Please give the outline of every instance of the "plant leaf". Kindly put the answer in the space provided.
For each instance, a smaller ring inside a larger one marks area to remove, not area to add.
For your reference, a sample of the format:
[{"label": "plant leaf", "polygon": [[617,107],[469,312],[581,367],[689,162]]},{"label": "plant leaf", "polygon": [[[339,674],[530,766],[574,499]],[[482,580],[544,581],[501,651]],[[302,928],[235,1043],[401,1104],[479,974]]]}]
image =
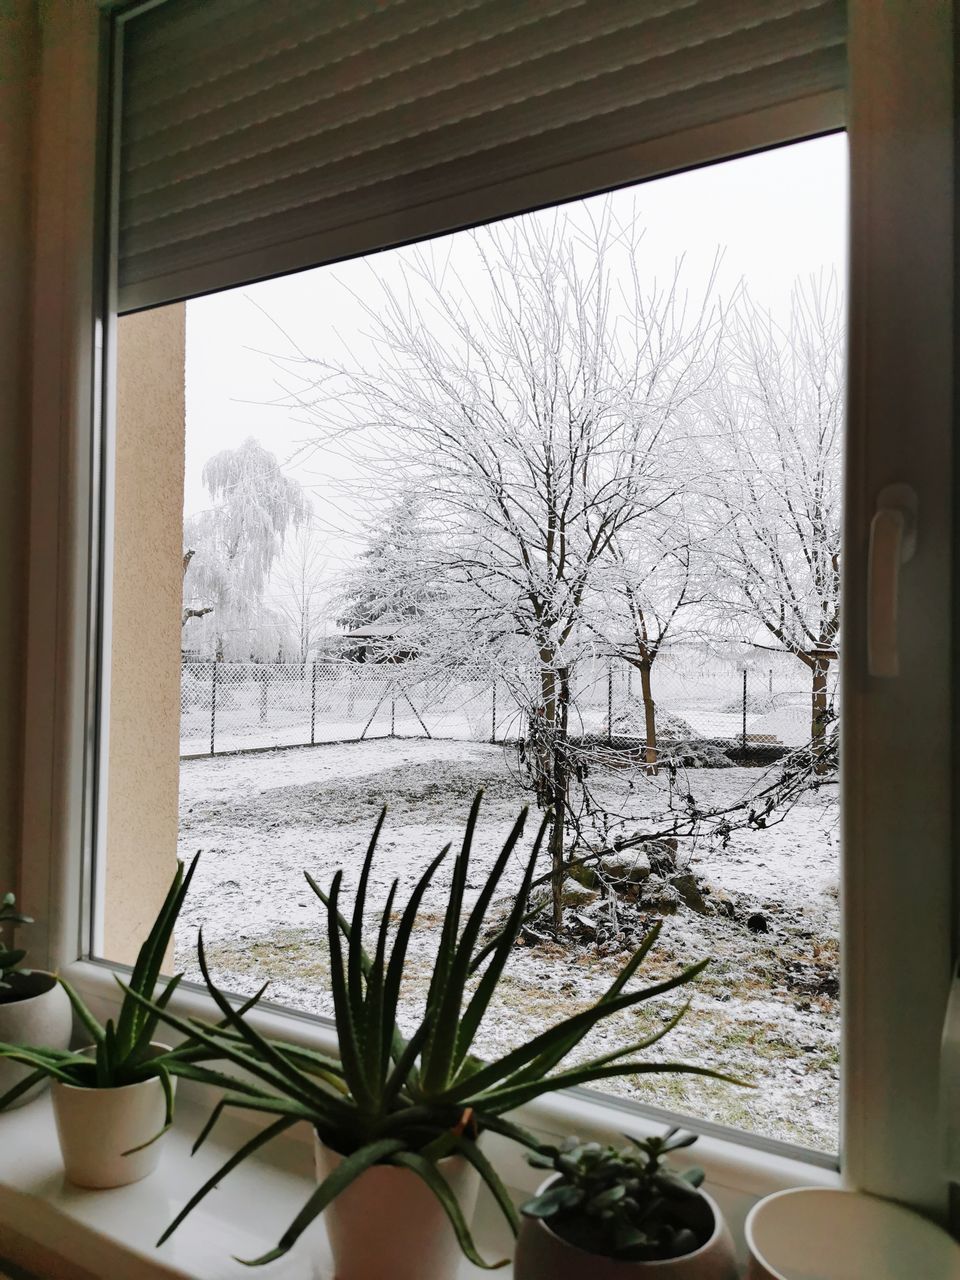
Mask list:
[{"label": "plant leaf", "polygon": [[486,1262],[478,1252],[456,1196],[443,1176],[431,1162],[412,1152],[401,1151],[391,1158],[391,1163],[411,1170],[421,1178],[434,1194],[446,1213],[455,1233],[462,1252],[474,1265],[486,1270],[498,1269],[508,1264],[508,1258],[492,1263]]},{"label": "plant leaf", "polygon": [[518,1212],[508,1191],[492,1165],[476,1142],[458,1135],[454,1135],[452,1146],[458,1152],[476,1168],[510,1226],[515,1237],[518,1233],[520,1224]]},{"label": "plant leaf", "polygon": [[74,1012],[84,1027],[91,1036],[94,1044],[99,1045],[104,1039],[104,1029],[97,1020],[68,981],[62,977],[58,977],[58,981],[64,990],[73,1008]]},{"label": "plant leaf", "polygon": [[158,1248],[172,1235],[187,1216],[224,1177],[258,1149],[297,1122],[293,1118],[283,1117],[257,1134],[232,1154],[225,1164],[194,1193],[156,1242]]},{"label": "plant leaf", "polygon": [[385,1139],[368,1144],[345,1158],[320,1184],[287,1230],[283,1234],[276,1248],[258,1258],[250,1260],[235,1259],[245,1265],[252,1266],[264,1265],[287,1253],[310,1223],[343,1191],[364,1172],[375,1164],[384,1162],[390,1157],[402,1152],[403,1142],[393,1139]]}]

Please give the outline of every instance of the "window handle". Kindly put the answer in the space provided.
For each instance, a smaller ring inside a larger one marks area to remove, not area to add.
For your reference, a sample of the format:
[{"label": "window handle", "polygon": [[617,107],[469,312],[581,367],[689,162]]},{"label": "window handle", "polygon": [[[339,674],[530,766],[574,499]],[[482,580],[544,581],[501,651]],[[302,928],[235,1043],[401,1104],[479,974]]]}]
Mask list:
[{"label": "window handle", "polygon": [[912,487],[904,484],[893,484],[881,489],[877,499],[877,507],[871,522],[869,543],[867,656],[869,675],[890,679],[899,675],[898,632],[898,605],[900,565],[910,560],[916,550],[917,496]]}]

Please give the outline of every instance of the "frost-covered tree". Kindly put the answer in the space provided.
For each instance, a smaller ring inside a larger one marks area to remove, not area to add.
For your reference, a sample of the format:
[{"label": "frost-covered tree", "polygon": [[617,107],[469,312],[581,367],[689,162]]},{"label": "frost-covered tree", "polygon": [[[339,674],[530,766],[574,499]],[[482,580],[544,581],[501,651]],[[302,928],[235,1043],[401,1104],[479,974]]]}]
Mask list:
[{"label": "frost-covered tree", "polygon": [[283,552],[271,575],[269,596],[273,610],[286,625],[293,659],[304,665],[313,658],[325,633],[327,617],[327,564],[326,543],[313,521],[308,518],[287,541]]},{"label": "frost-covered tree", "polygon": [[435,629],[436,615],[443,593],[441,560],[427,527],[420,498],[412,491],[407,490],[391,497],[386,510],[367,522],[363,531],[366,545],[342,577],[339,586],[337,623],[350,631],[379,624],[389,628],[391,640],[400,652],[421,652]]},{"label": "frost-covered tree", "polygon": [[665,646],[681,637],[693,612],[703,597],[703,550],[686,516],[684,495],[678,495],[640,524],[610,543],[610,564],[602,579],[602,601],[594,627],[603,639],[605,651],[638,671],[644,722],[646,772],[657,774],[659,757],[657,707],[653,684],[654,666]]},{"label": "frost-covered tree", "polygon": [[202,627],[212,638],[213,653],[219,658],[274,658],[283,646],[283,623],[264,606],[264,589],[289,529],[300,527],[308,513],[302,489],[296,481],[284,474],[276,457],[251,436],[238,448],[224,450],[207,460],[201,475],[215,505],[187,519],[184,531],[185,553],[192,551],[189,574],[185,574],[185,610],[212,607],[210,616],[191,626],[192,636]]},{"label": "frost-covered tree", "polygon": [[723,342],[722,374],[707,415],[711,424],[704,469],[714,520],[711,552],[714,571],[714,613],[720,625],[744,638],[793,654],[808,668],[811,680],[811,739],[815,753],[824,742],[829,718],[829,670],[838,655],[840,632],[841,474],[844,389],[843,299],[836,278],[821,278],[795,287],[788,321],[781,327],[745,294],[740,300]]},{"label": "frost-covered tree", "polygon": [[585,614],[615,545],[674,494],[682,481],[689,407],[712,376],[716,316],[700,305],[689,307],[677,274],[663,285],[643,275],[635,226],[616,226],[608,211],[595,223],[562,210],[476,231],[468,279],[428,248],[409,255],[401,287],[383,286],[383,297],[366,309],[376,358],[337,366],[320,361],[313,377],[296,388],[292,400],[339,450],[348,450],[377,493],[416,490],[429,508],[446,583],[457,603],[450,620],[463,650],[480,647],[501,660],[503,677],[525,684],[528,725],[525,753],[539,805],[553,812],[550,841],[554,922],[561,918],[565,828],[573,769],[568,735],[573,668],[597,644]]}]

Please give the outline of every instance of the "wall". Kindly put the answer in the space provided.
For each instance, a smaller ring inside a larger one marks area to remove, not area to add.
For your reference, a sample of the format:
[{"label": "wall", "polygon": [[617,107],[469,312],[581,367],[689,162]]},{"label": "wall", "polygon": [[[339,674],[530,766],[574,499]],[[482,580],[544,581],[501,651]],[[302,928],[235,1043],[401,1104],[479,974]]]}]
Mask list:
[{"label": "wall", "polygon": [[38,52],[38,26],[35,0],[6,0],[0,8],[0,268],[0,892],[12,885],[21,814],[23,699],[26,593],[27,494],[29,490],[28,401],[30,381],[30,291],[32,196],[32,156]]},{"label": "wall", "polygon": [[104,884],[103,953],[109,960],[132,961],[173,876],[177,849],[184,438],[185,305],[181,304],[122,318],[118,326],[116,427],[110,656],[108,767],[106,802],[106,872]]}]

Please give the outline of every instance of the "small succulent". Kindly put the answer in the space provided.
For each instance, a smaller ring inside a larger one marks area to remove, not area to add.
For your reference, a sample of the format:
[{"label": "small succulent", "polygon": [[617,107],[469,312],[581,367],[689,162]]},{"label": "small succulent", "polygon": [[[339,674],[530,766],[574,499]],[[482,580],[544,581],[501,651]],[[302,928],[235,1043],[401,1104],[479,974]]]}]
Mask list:
[{"label": "small succulent", "polygon": [[625,1261],[660,1261],[685,1256],[706,1242],[696,1233],[699,1203],[697,1189],[705,1178],[702,1170],[694,1167],[679,1173],[664,1164],[664,1157],[673,1150],[692,1145],[696,1137],[672,1127],[665,1135],[640,1140],[626,1135],[630,1145],[620,1148],[569,1138],[558,1147],[545,1146],[527,1157],[534,1167],[554,1169],[559,1175],[538,1195],[521,1207],[526,1216],[545,1220],[558,1237],[589,1253]]},{"label": "small succulent", "polygon": [[[17,911],[15,895],[9,891],[0,900],[0,993],[10,990],[12,985],[7,981],[10,974],[17,970],[26,955],[26,950],[4,945],[4,932],[8,929],[11,945],[13,940],[13,932],[17,926],[32,924],[33,919]],[[28,972],[21,969],[21,973]]]}]

